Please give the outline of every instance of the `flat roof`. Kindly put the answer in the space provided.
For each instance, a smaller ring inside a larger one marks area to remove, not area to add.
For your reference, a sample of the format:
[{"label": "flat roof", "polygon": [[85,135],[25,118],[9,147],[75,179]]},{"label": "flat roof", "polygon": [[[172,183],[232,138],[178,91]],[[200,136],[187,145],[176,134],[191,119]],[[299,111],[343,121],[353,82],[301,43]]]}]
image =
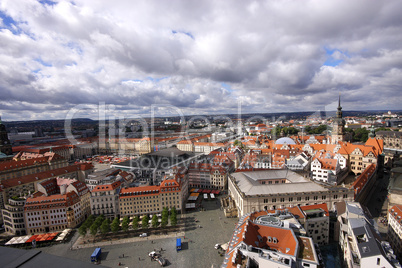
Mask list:
[{"label": "flat roof", "polygon": [[[302,176],[292,171],[286,170],[266,170],[262,171],[244,172],[231,173],[232,177],[236,180],[236,183],[241,191],[247,195],[259,195],[280,194],[296,192],[315,192],[320,191],[324,192],[329,190],[328,189],[306,179]],[[272,184],[262,184],[258,181],[263,180],[271,180],[273,179],[286,179],[288,183]]]}]

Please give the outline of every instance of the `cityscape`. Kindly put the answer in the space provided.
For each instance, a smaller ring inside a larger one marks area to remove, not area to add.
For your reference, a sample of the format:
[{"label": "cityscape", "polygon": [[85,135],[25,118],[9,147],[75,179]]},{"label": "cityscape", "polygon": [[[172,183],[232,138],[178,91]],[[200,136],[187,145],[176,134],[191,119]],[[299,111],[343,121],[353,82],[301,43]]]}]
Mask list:
[{"label": "cityscape", "polygon": [[0,4],[0,203],[0,267],[191,267],[195,268],[336,267],[402,267],[402,93],[401,2],[397,1],[174,1],[5,1]]}]

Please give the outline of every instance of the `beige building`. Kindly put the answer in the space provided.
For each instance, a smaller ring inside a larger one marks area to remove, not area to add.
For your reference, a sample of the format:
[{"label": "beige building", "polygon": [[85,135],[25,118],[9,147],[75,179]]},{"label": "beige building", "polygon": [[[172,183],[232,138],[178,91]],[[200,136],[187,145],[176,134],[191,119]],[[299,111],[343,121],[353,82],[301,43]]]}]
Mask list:
[{"label": "beige building", "polygon": [[391,149],[402,150],[402,132],[400,131],[378,131],[377,133],[376,131],[376,136],[384,141],[384,147],[388,149]]},{"label": "beige building", "polygon": [[390,244],[396,256],[399,256],[399,261],[402,262],[402,205],[394,205],[388,212],[388,241]]},{"label": "beige building", "polygon": [[93,171],[93,165],[89,163],[80,163],[82,164],[77,164],[38,173],[31,174],[11,179],[5,180],[1,182],[0,187],[2,189],[3,199],[3,204],[6,204],[9,198],[13,197],[28,196],[38,190],[37,185],[39,183],[50,178],[66,177],[83,181],[87,175]]},{"label": "beige building", "polygon": [[145,186],[125,188],[121,190],[119,200],[121,216],[140,215],[160,213],[164,207],[170,208],[175,207],[180,212],[184,206],[184,202],[186,201],[186,194],[177,180],[173,179],[166,179],[158,186]]},{"label": "beige building", "polygon": [[90,202],[91,206],[91,214],[96,216],[99,215],[104,215],[104,216],[112,219],[116,217],[120,214],[119,209],[119,194],[121,187],[121,181],[117,181],[110,184],[104,184],[96,186],[91,192]]},{"label": "beige building", "polygon": [[273,210],[281,208],[292,207],[297,205],[302,206],[322,203],[326,203],[329,210],[334,208],[335,203],[344,200],[353,201],[353,189],[349,189],[337,186],[327,188],[306,179],[302,176],[294,172],[287,170],[265,170],[263,171],[239,172],[230,174],[228,181],[228,189],[230,197],[234,200],[240,217],[248,213],[261,210]]},{"label": "beige building", "polygon": [[26,231],[24,215],[24,210],[25,198],[10,198],[8,202],[2,212],[3,221],[6,232],[19,236],[26,235]]},{"label": "beige building", "polygon": [[79,224],[84,221],[85,217],[80,205],[80,198],[76,192],[73,191],[65,194],[59,194],[47,196],[43,194],[38,196],[36,194],[32,197],[27,198],[24,208],[24,213],[27,232],[28,234],[39,233],[45,233],[57,231],[61,231],[67,228],[74,228]]}]

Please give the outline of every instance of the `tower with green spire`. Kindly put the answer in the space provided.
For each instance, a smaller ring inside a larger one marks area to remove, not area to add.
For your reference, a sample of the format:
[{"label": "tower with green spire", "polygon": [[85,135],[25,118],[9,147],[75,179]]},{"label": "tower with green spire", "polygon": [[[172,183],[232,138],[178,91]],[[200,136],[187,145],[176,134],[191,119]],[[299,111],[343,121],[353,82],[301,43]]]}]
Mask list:
[{"label": "tower with green spire", "polygon": [[340,93],[339,95],[338,106],[336,114],[336,118],[333,121],[333,128],[331,138],[331,142],[332,144],[336,144],[340,141],[344,141],[345,132],[344,128],[345,124],[345,122],[342,116],[342,109],[341,104]]},{"label": "tower with green spire", "polygon": [[12,153],[12,147],[8,138],[8,136],[5,125],[3,124],[1,120],[1,115],[0,118],[0,152],[5,154],[7,155],[11,155]]}]

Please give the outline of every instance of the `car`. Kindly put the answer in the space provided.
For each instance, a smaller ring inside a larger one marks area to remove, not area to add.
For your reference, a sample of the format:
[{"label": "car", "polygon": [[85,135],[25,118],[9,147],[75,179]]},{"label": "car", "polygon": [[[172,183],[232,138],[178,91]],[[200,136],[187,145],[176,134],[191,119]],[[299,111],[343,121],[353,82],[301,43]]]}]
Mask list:
[{"label": "car", "polygon": [[160,265],[161,266],[165,266],[167,264],[166,259],[165,259],[161,257],[160,256],[157,260]]},{"label": "car", "polygon": [[147,233],[143,233],[138,236],[140,237],[147,237]]},{"label": "car", "polygon": [[215,249],[220,249],[221,248],[220,244],[215,244],[215,248],[214,246]]}]

